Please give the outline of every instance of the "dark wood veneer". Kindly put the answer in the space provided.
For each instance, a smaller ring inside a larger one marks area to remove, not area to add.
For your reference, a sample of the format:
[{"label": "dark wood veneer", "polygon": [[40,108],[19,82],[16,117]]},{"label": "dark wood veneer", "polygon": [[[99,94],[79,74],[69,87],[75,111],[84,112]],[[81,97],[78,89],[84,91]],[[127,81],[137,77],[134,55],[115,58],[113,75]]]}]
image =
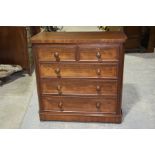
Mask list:
[{"label": "dark wood veneer", "polygon": [[33,58],[32,56],[31,47],[31,43],[29,38],[34,35],[40,32],[40,27],[32,26],[33,27],[19,26],[0,26],[0,64],[12,64],[19,65],[26,71],[31,75],[34,68]]}]

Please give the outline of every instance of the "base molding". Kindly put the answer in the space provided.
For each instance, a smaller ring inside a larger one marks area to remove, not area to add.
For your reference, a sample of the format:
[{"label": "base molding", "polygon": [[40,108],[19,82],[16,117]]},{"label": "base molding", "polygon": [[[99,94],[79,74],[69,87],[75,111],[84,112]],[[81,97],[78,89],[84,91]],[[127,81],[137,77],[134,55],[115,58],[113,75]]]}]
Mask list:
[{"label": "base molding", "polygon": [[88,113],[90,114],[78,113],[73,113],[57,112],[41,112],[39,113],[40,117],[40,120],[43,121],[69,121],[74,122],[72,121],[83,122],[95,122],[112,123],[121,123],[122,121],[122,113],[120,114],[94,114]]}]

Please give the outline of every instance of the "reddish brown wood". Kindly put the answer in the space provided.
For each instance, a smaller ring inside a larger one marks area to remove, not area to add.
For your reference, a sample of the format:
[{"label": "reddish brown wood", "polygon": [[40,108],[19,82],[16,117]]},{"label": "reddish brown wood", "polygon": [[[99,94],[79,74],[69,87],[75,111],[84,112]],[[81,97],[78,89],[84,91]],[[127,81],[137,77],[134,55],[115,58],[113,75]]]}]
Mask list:
[{"label": "reddish brown wood", "polygon": [[[31,43],[29,43],[27,38],[30,37],[28,33],[27,35],[27,31],[25,26],[4,26],[0,27],[0,64],[16,64],[21,65],[24,70],[25,70],[30,74],[32,73],[33,67],[33,59],[31,56],[31,47],[29,47]],[[31,32],[32,30],[36,27],[29,27]],[[33,32],[33,35],[37,33],[35,32]]]},{"label": "reddish brown wood", "polygon": [[38,51],[38,55],[39,61],[57,61],[55,62],[64,61],[75,61],[76,46],[75,45],[71,46],[73,45],[68,46],[64,45],[66,46],[63,45],[59,46],[61,45],[57,46],[59,45],[54,46],[53,44],[53,46],[49,45],[46,45],[42,46],[37,46],[36,50]]},{"label": "reddish brown wood", "polygon": [[97,63],[78,63],[80,64],[72,63],[60,63],[62,64],[54,63],[40,63],[39,66],[41,77],[45,77],[43,78],[49,77],[54,78],[52,77],[65,78],[71,77],[78,78],[76,77],[81,78],[81,77],[84,78],[110,78],[115,79],[117,78],[118,68],[118,64],[116,63],[110,63],[112,64],[106,63],[99,64]]},{"label": "reddish brown wood", "polygon": [[100,62],[105,61],[109,60],[107,61],[113,60],[111,61],[118,60],[118,45],[91,45],[80,45],[79,47],[80,61],[95,61]]},{"label": "reddish brown wood", "polygon": [[32,39],[32,43],[120,43],[125,42],[126,38],[126,35],[124,33],[117,31],[115,32],[66,32],[61,32],[57,33],[53,32],[44,32],[33,37]]},{"label": "reddish brown wood", "polygon": [[48,97],[43,96],[45,97],[42,97],[43,107],[43,111],[53,111],[62,112],[60,111],[67,112],[77,112],[90,113],[90,112],[95,114],[96,113],[102,113],[100,112],[107,113],[111,113],[115,114],[117,105],[117,101],[116,98],[111,98],[97,97],[91,98],[93,97],[80,97],[74,96],[76,97],[70,96],[71,97],[66,96],[60,97],[56,96]]},{"label": "reddish brown wood", "polygon": [[[108,94],[116,95],[117,93],[117,81],[115,80],[111,80],[87,79],[65,79],[58,79],[52,78],[54,79],[41,79],[41,89],[43,94],[51,94],[64,95],[68,95],[72,94],[76,95],[89,95],[87,94],[94,95],[103,95],[101,94],[110,95]],[[59,91],[58,89],[59,86]],[[60,92],[62,93],[59,93]]]},{"label": "reddish brown wood", "polygon": [[9,64],[17,64],[21,65],[24,69],[28,69],[28,54],[26,54],[27,50],[27,37],[25,36],[26,32],[26,30],[21,27],[0,27],[0,63]]},{"label": "reddish brown wood", "polygon": [[122,119],[121,104],[123,72],[124,52],[123,47],[126,37],[123,33],[112,32],[108,33],[104,33],[41,33],[32,38],[33,44],[33,50],[35,58],[37,82],[37,86],[39,98],[40,110],[40,120],[50,120],[73,121],[88,121],[107,122],[120,123]]},{"label": "reddish brown wood", "polygon": [[58,121],[72,121],[89,122],[96,122],[113,123],[121,123],[122,121],[122,114],[116,115],[118,114],[107,114],[99,113],[101,114],[87,113],[88,114],[82,113],[77,113],[73,112],[75,113],[67,112],[69,113],[65,112],[41,112],[39,113],[40,115],[40,120],[43,121],[53,120]]}]

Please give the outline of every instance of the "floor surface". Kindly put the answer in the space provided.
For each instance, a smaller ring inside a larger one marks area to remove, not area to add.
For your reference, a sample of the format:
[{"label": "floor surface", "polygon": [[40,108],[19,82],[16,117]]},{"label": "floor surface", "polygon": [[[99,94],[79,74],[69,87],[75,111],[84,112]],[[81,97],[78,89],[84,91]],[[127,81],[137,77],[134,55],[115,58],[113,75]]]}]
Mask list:
[{"label": "floor surface", "polygon": [[122,106],[123,114],[123,122],[120,124],[97,123],[91,123],[69,122],[59,122],[53,121],[41,122],[39,121],[38,108],[38,102],[37,97],[36,86],[35,88],[30,102],[28,110],[21,125],[21,128],[39,128],[43,129],[47,128],[66,129],[70,128],[73,129],[103,129],[110,128],[114,129],[119,128],[125,128],[129,129],[138,128],[155,128],[155,53],[148,53],[142,54],[144,53],[137,54],[134,53],[130,54],[126,54],[125,57],[124,75],[123,96]]},{"label": "floor surface", "polygon": [[35,75],[30,76],[21,72],[14,74],[5,80],[7,82],[2,86],[0,86],[0,128],[20,128],[22,122],[25,114],[27,110],[31,98],[33,93],[33,89],[35,86]]}]

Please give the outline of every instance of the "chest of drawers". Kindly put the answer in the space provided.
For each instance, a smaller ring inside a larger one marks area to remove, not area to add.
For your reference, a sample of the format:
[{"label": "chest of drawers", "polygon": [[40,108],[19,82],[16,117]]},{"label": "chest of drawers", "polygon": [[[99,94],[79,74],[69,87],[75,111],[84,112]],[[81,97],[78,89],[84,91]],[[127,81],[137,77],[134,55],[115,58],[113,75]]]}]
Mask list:
[{"label": "chest of drawers", "polygon": [[123,44],[127,37],[121,32],[50,32],[42,32],[32,38],[32,44],[35,61],[37,82],[37,87],[39,99],[39,108],[40,120],[49,120],[72,121],[97,122],[104,122],[119,123],[122,121],[121,100],[122,96],[123,70],[124,57]]}]

